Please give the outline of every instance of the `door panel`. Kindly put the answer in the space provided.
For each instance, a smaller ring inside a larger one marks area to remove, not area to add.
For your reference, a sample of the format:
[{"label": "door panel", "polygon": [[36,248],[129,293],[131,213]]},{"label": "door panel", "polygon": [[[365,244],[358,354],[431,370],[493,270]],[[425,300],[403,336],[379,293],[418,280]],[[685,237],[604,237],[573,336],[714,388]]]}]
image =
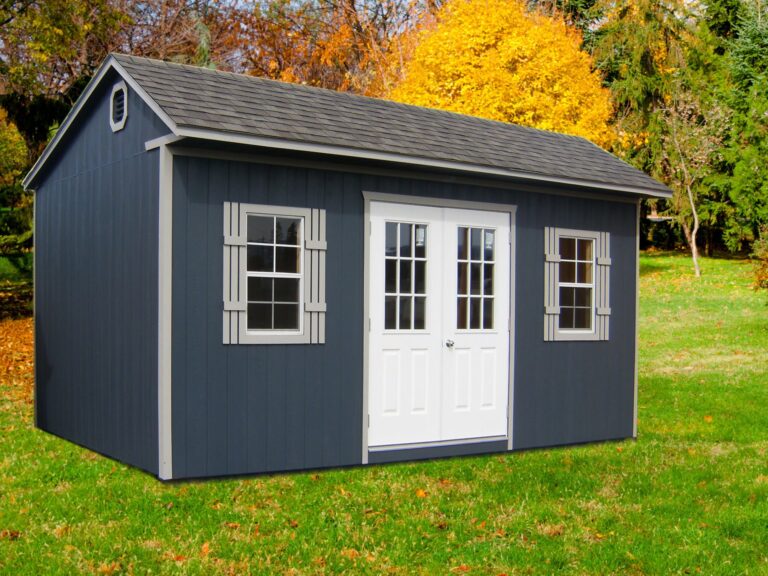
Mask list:
[{"label": "door panel", "polygon": [[372,202],[370,256],[369,418],[369,447],[503,436],[507,434],[509,372],[510,228],[508,213],[453,209]]}]

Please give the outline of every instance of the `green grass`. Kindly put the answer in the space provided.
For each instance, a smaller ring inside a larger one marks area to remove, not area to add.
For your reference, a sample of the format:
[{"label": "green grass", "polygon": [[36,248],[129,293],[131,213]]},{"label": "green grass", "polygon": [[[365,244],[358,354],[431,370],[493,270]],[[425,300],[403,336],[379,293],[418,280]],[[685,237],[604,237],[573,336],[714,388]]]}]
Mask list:
[{"label": "green grass", "polygon": [[639,438],[634,441],[482,457],[194,483],[162,484],[151,477],[31,428],[32,409],[25,397],[31,378],[25,368],[5,370],[0,403],[0,574],[134,573],[177,574],[381,574],[768,574],[768,294],[752,292],[749,262],[704,259],[702,279],[691,277],[689,259],[675,255],[642,257],[641,296]]},{"label": "green grass", "polygon": [[0,255],[0,319],[28,316],[32,314],[32,307],[33,289],[32,285],[33,275],[33,255],[31,252],[13,255]]}]

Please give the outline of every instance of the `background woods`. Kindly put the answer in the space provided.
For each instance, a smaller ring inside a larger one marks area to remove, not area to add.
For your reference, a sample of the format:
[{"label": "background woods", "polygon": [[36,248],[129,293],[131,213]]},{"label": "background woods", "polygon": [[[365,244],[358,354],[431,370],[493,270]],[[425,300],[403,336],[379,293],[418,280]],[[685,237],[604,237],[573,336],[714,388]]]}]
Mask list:
[{"label": "background woods", "polygon": [[439,108],[584,136],[668,184],[676,194],[671,203],[658,202],[647,209],[673,219],[671,227],[647,229],[647,240],[663,244],[747,252],[760,247],[768,222],[768,8],[762,0],[661,0],[266,0],[246,2],[235,0],[0,0],[0,252],[17,254],[31,248],[31,200],[19,183],[108,52],[116,51],[210,67]]}]

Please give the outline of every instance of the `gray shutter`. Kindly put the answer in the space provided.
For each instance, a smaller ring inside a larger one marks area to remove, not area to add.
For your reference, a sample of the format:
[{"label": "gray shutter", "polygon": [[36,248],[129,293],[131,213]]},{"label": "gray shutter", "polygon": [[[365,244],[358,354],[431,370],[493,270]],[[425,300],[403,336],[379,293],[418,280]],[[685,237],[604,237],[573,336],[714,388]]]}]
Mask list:
[{"label": "gray shutter", "polygon": [[557,244],[556,229],[553,227],[545,227],[544,231],[545,235],[544,242],[545,259],[544,274],[544,340],[547,341],[555,340],[560,311],[559,304],[559,296],[557,288],[559,269],[558,264],[560,260],[559,249]]},{"label": "gray shutter", "polygon": [[236,203],[224,202],[223,233],[223,344],[239,344],[239,321],[245,321],[245,312],[247,308],[245,290],[247,285],[241,278],[241,263],[244,263],[246,256],[246,239],[244,235],[245,230],[241,230],[240,205]]},{"label": "gray shutter", "polygon": [[610,304],[610,268],[611,264],[610,251],[610,234],[606,232],[601,232],[597,241],[596,268],[595,274],[596,284],[596,293],[595,297],[596,307],[596,329],[598,340],[609,340],[609,323],[611,311]]},{"label": "gray shutter", "polygon": [[309,343],[325,343],[325,316],[326,312],[325,273],[325,263],[327,246],[326,241],[326,211],[321,209],[312,209],[305,224],[305,308],[304,325],[309,334]]}]

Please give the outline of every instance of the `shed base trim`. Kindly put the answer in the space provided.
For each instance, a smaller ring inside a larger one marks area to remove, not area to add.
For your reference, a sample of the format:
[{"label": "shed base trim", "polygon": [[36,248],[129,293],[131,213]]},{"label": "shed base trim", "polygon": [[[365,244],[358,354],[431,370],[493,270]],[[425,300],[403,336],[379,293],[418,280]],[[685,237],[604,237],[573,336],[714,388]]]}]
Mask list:
[{"label": "shed base trim", "polygon": [[469,443],[444,445],[435,445],[416,448],[407,448],[396,450],[389,449],[378,451],[371,450],[368,455],[368,464],[378,464],[450,457],[477,455],[493,453],[509,452],[506,438],[499,440],[484,438]]},{"label": "shed base trim", "polygon": [[398,444],[394,445],[372,446],[369,447],[369,453],[390,451],[414,449],[425,448],[471,444],[484,443],[498,441],[506,441],[508,436],[499,436],[476,438],[447,440],[432,442]]}]

